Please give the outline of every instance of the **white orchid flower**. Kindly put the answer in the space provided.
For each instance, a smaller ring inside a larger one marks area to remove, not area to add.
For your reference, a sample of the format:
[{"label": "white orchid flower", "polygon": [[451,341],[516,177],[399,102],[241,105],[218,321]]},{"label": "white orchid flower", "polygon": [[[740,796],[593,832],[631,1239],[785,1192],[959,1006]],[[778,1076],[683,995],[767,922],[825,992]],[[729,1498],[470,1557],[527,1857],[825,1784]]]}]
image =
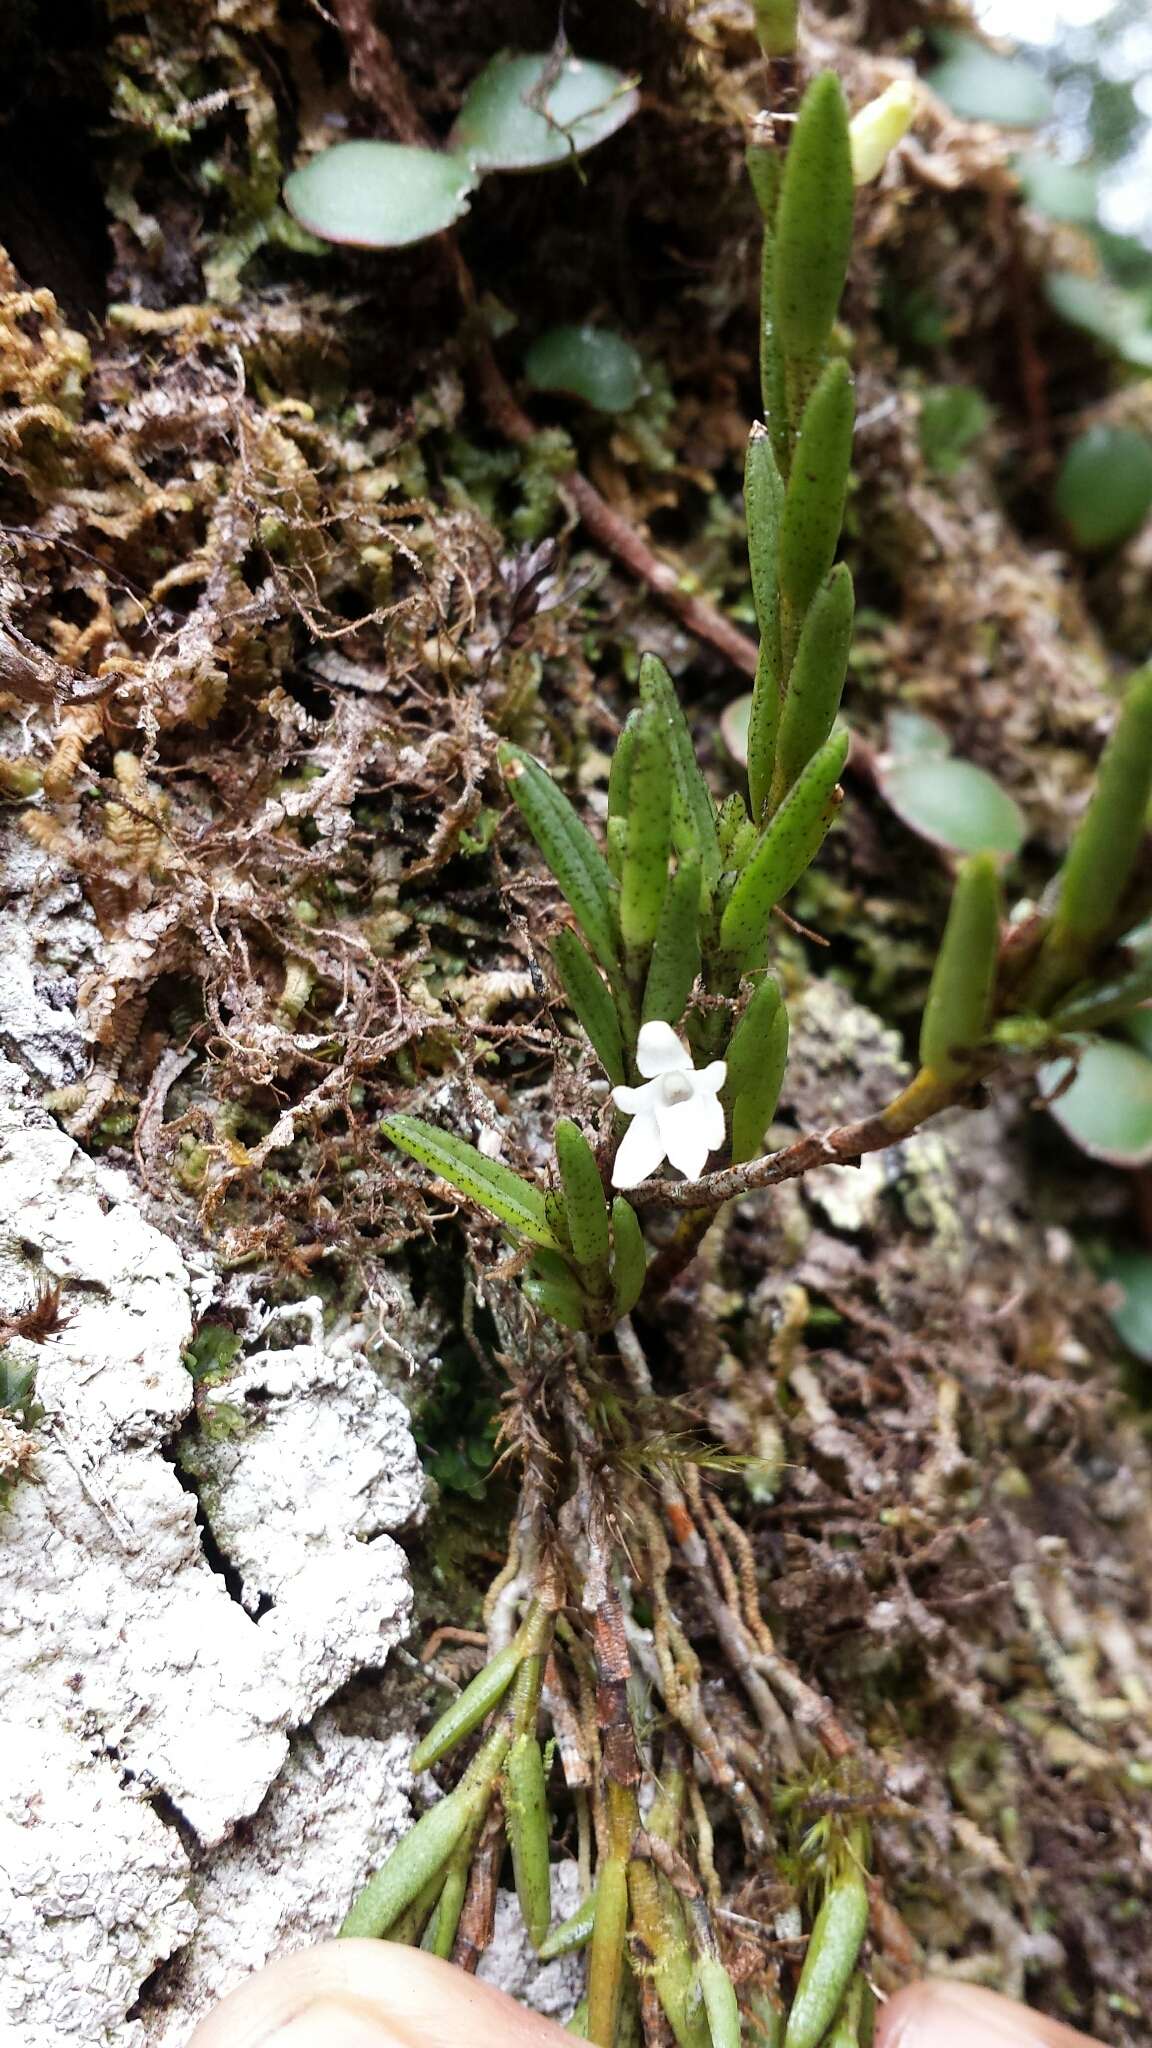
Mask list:
[{"label": "white orchid flower", "polygon": [[653,1020],[641,1026],[637,1043],[637,1066],[646,1083],[639,1087],[618,1086],[612,1090],[613,1103],[633,1119],[616,1155],[611,1184],[620,1190],[636,1187],[658,1169],[666,1159],[692,1180],[701,1175],[710,1152],[723,1143],[725,1134],[724,1110],[717,1097],[726,1077],[726,1062],[719,1060],[698,1071],[693,1067],[690,1053],[667,1022]]}]

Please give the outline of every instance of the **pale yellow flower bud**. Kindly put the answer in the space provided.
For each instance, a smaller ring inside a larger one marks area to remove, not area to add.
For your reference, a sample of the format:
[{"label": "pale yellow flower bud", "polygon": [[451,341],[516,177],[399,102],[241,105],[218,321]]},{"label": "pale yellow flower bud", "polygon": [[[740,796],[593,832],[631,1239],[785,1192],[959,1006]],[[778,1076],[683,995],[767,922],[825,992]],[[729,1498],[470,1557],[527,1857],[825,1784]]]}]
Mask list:
[{"label": "pale yellow flower bud", "polygon": [[867,183],[879,175],[891,151],[907,132],[914,118],[917,105],[915,86],[911,80],[901,80],[894,83],[855,115],[849,125],[853,177],[856,185]]}]

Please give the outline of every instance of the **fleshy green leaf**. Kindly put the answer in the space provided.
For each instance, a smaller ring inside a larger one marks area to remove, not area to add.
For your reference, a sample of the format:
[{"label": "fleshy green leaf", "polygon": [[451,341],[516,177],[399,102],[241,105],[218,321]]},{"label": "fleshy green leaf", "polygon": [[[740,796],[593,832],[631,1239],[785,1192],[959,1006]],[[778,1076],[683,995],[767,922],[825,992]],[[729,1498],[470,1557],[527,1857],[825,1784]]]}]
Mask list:
[{"label": "fleshy green leaf", "polygon": [[1151,665],[1135,675],[1129,683],[1117,726],[1103,754],[1091,803],[1075,835],[1062,871],[1057,910],[1050,939],[1052,951],[1059,951],[1066,936],[1083,947],[1105,933],[1117,911],[1143,839],[1152,791],[1152,669]]},{"label": "fleshy green leaf", "polygon": [[466,213],[469,199],[478,181],[466,161],[430,149],[381,141],[361,140],[335,144],[289,176],[284,187],[284,202],[293,216],[305,229],[329,242],[372,248],[400,247],[442,232]]},{"label": "fleshy green leaf", "polygon": [[614,1001],[594,962],[573,932],[566,928],[558,933],[553,945],[553,956],[562,985],[573,1012],[587,1035],[608,1078],[615,1085],[623,1085],[626,1077],[623,1045],[619,1019]]},{"label": "fleshy green leaf", "polygon": [[1152,1364],[1152,1255],[1141,1252],[1122,1251],[1111,1254],[1104,1264],[1100,1277],[1123,1290],[1120,1305],[1109,1310],[1110,1319],[1123,1342],[1143,1362]]},{"label": "fleshy green leaf", "polygon": [[1052,93],[1043,78],[1022,58],[1002,56],[971,35],[961,32],[937,32],[937,40],[945,50],[944,61],[927,75],[929,85],[953,112],[965,119],[987,121],[1001,126],[1029,128],[1040,126],[1050,119],[1053,109]]},{"label": "fleshy green leaf", "polygon": [[747,447],[744,484],[748,552],[755,607],[760,634],[772,643],[778,631],[777,559],[784,490],[768,433],[761,425],[754,424]]},{"label": "fleshy green leaf", "polygon": [[921,1026],[919,1054],[922,1066],[948,1079],[965,1071],[965,1056],[977,1048],[989,1029],[996,976],[1001,909],[1001,894],[996,861],[987,854],[971,857],[958,870],[945,931],[939,948]]},{"label": "fleshy green leaf", "polygon": [[585,324],[555,327],[539,337],[525,355],[524,369],[527,382],[538,390],[562,392],[575,396],[596,409],[608,413],[627,411],[635,405],[644,387],[643,362],[634,347],[610,329]]},{"label": "fleshy green leaf", "polygon": [[805,407],[786,492],[780,531],[779,574],[781,591],[798,624],[833,563],[841,527],[851,457],[854,415],[853,385],[847,364],[839,357],[827,365]]},{"label": "fleshy green leaf", "polygon": [[836,73],[824,71],[813,80],[804,94],[786,157],[775,227],[775,310],[780,342],[786,357],[816,359],[825,351],[842,292],[852,239],[854,193],[847,109]]},{"label": "fleshy green leaf", "polygon": [[427,1770],[458,1746],[481,1723],[507,1692],[525,1654],[523,1640],[519,1637],[492,1658],[455,1699],[416,1746],[409,1765],[414,1774]]},{"label": "fleshy green leaf", "polygon": [[732,1164],[759,1156],[765,1133],[775,1113],[787,1060],[789,1020],[778,985],[767,975],[754,991],[734,1031],[727,1052],[728,1073],[723,1097],[726,1107],[730,1104]]},{"label": "fleshy green leaf", "polygon": [[747,764],[750,816],[759,824],[768,805],[775,770],[783,696],[780,680],[781,663],[766,639],[761,641],[752,693],[727,709],[722,720],[722,730],[734,754]]},{"label": "fleshy green leaf", "polygon": [[1053,220],[1087,226],[1095,222],[1098,203],[1098,182],[1095,172],[1087,165],[1066,165],[1044,150],[1037,147],[1016,158],[1015,169],[1027,202]]},{"label": "fleshy green leaf", "polygon": [[595,1271],[603,1269],[606,1276],[609,1249],[609,1216],[596,1157],[582,1131],[570,1119],[559,1119],[555,1131],[555,1142],[573,1254],[579,1264]]},{"label": "fleshy green leaf", "polygon": [[835,816],[839,801],[838,780],[848,754],[849,736],[845,732],[829,738],[807,766],[762,837],[759,846],[737,880],[721,921],[720,947],[746,970],[759,963],[773,907],[792,888],[813,860]]},{"label": "fleshy green leaf", "polygon": [[623,75],[611,66],[550,52],[520,55],[505,51],[493,58],[470,86],[449,140],[449,148],[480,170],[528,170],[565,162],[606,140],[630,119],[639,106],[639,94]]},{"label": "fleshy green leaf", "polygon": [[880,792],[905,825],[928,841],[959,854],[991,852],[1005,859],[1016,855],[1027,834],[1026,821],[1016,802],[987,773],[970,763],[951,757],[882,758],[877,764],[877,782]]},{"label": "fleshy green leaf", "polygon": [[656,707],[646,706],[636,730],[628,784],[625,841],[620,877],[619,923],[626,956],[630,963],[647,955],[656,934],[667,887],[672,821],[670,797],[671,768],[666,727]]},{"label": "fleshy green leaf", "polygon": [[[1103,1038],[1082,1047],[1075,1076],[1067,1090],[1049,1104],[1050,1114],[1078,1147],[1092,1157],[1121,1167],[1136,1168],[1152,1162],[1152,1061],[1134,1046]],[[1041,1068],[1037,1082],[1044,1095],[1052,1095],[1069,1072],[1073,1063],[1062,1058]]]},{"label": "fleshy green leaf", "polygon": [[613,1254],[612,1273],[615,1314],[617,1318],[629,1313],[639,1299],[643,1289],[646,1273],[647,1253],[641,1225],[636,1211],[622,1195],[614,1198],[612,1206]]},{"label": "fleshy green leaf", "polygon": [[509,1168],[484,1156],[469,1142],[406,1114],[394,1114],[382,1120],[381,1131],[394,1143],[478,1205],[487,1210],[516,1233],[538,1245],[558,1249],[559,1244],[546,1216],[543,1193]]},{"label": "fleshy green leaf", "polygon": [[568,800],[541,765],[520,748],[504,742],[499,749],[499,759],[507,777],[509,788],[541,853],[601,965],[611,972],[619,970],[613,908],[613,880],[607,864]]},{"label": "fleshy green leaf", "polygon": [[697,760],[694,745],[671,679],[664,664],[655,655],[645,654],[640,661],[639,684],[641,699],[658,713],[669,752],[672,770],[672,840],[680,857],[695,852],[700,861],[703,884],[707,891],[713,891],[720,869],[714,805]]},{"label": "fleshy green leaf", "polygon": [[789,676],[787,693],[781,714],[773,795],[777,799],[785,794],[830,733],[840,706],[852,636],[854,601],[852,577],[845,563],[838,564],[814,595],[803,624]]},{"label": "fleshy green leaf", "polygon": [[1152,441],[1144,434],[1125,427],[1097,426],[1078,437],[1068,449],[1056,483],[1053,502],[1078,545],[1086,550],[1107,549],[1120,545],[1142,526],[1152,507]]},{"label": "fleshy green leaf", "polygon": [[1087,332],[1136,367],[1152,368],[1152,329],[1146,293],[1117,286],[1100,277],[1090,277],[1077,272],[1053,272],[1045,280],[1045,291],[1050,303],[1063,318]]},{"label": "fleshy green leaf", "polygon": [[586,1297],[574,1275],[546,1263],[544,1259],[535,1259],[521,1278],[522,1291],[532,1306],[567,1328],[580,1332],[587,1327]]},{"label": "fleshy green leaf", "polygon": [[700,917],[700,863],[694,855],[683,859],[668,883],[653,948],[643,999],[642,1022],[660,1019],[675,1026],[681,1018],[700,967],[699,921]]}]

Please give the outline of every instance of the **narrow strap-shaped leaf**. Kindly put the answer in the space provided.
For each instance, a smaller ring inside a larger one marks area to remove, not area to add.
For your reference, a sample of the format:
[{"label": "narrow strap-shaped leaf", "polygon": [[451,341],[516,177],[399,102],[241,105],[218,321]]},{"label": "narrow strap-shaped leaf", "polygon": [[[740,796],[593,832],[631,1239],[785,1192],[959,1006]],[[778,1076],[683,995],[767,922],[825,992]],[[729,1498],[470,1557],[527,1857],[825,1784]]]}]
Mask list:
[{"label": "narrow strap-shaped leaf", "polygon": [[643,997],[642,1021],[663,1020],[675,1026],[680,1020],[700,968],[700,948],[699,935],[701,880],[699,859],[694,855],[684,857],[668,883],[655,938]]},{"label": "narrow strap-shaped leaf", "polygon": [[555,1128],[555,1142],[573,1254],[579,1264],[606,1275],[609,1252],[609,1221],[607,1204],[596,1158],[582,1131],[572,1120],[560,1119]]},{"label": "narrow strap-shaped leaf", "polygon": [[776,1109],[787,1060],[790,1021],[777,983],[767,975],[755,990],[733,1034],[728,1050],[728,1074],[723,1099],[730,1108],[732,1164],[738,1164],[759,1155],[765,1132]]},{"label": "narrow strap-shaped leaf", "polygon": [[420,1944],[422,1949],[446,1961],[450,1960],[466,1893],[468,1878],[468,1865],[458,1849],[449,1865],[435,1910]]},{"label": "narrow strap-shaped leaf", "polygon": [[778,469],[782,479],[787,479],[791,462],[791,436],[788,419],[786,366],[775,316],[775,237],[773,229],[766,224],[763,237],[761,264],[759,362],[762,414],[771,438]]},{"label": "narrow strap-shaped leaf", "polygon": [[718,1957],[704,1956],[699,1963],[698,1972],[711,2035],[712,2048],[741,2048],[741,2027],[737,1995],[731,1979]]},{"label": "narrow strap-shaped leaf", "polygon": [[522,1292],[533,1307],[570,1330],[583,1331],[588,1325],[586,1297],[574,1275],[545,1268],[539,1258],[526,1270],[521,1282]]},{"label": "narrow strap-shaped leaf", "polygon": [[470,1143],[407,1114],[394,1114],[382,1120],[381,1130],[392,1142],[452,1185],[467,1198],[489,1211],[516,1233],[541,1246],[557,1248],[559,1243],[548,1221],[542,1192],[509,1168],[484,1156]]},{"label": "narrow strap-shaped leaf", "polygon": [[646,1278],[647,1251],[639,1218],[635,1209],[623,1196],[616,1196],[612,1203],[613,1257],[612,1273],[614,1296],[613,1307],[617,1318],[628,1314],[640,1298]]},{"label": "narrow strap-shaped leaf", "polygon": [[600,963],[610,971],[619,971],[615,928],[613,879],[607,863],[568,800],[541,765],[521,749],[504,742],[498,752],[512,794],[543,857]]},{"label": "narrow strap-shaped leaf", "polygon": [[491,1735],[456,1789],[423,1814],[354,1901],[341,1927],[341,1936],[379,1938],[439,1873],[477,1814],[484,1812],[510,1742],[509,1732],[498,1729]]},{"label": "narrow strap-shaped leaf", "polygon": [[569,1004],[591,1043],[609,1080],[615,1085],[623,1085],[626,1077],[623,1044],[619,1019],[613,998],[591,957],[572,931],[566,928],[558,933],[552,947],[553,958]]},{"label": "narrow strap-shaped leaf", "polygon": [[646,956],[655,936],[667,885],[672,828],[671,778],[668,737],[658,710],[646,707],[635,735],[628,786],[626,839],[620,879],[619,923],[627,963]]},{"label": "narrow strap-shaped leaf", "polygon": [[784,2048],[817,2048],[832,2021],[852,1975],[868,1924],[869,1900],[863,1877],[852,1869],[829,1887],[814,1923],[802,1971],[786,2026]]},{"label": "narrow strap-shaped leaf", "polygon": [[747,446],[744,483],[748,555],[759,633],[775,647],[778,634],[778,598],[777,559],[784,490],[767,429],[754,423]]},{"label": "narrow strap-shaped leaf", "polygon": [[772,144],[753,139],[746,149],[746,165],[753,190],[766,228],[770,229],[774,221],[778,202],[782,157]]},{"label": "narrow strap-shaped leaf", "polygon": [[1146,826],[1152,790],[1152,664],[1131,679],[1115,731],[1103,754],[1092,799],[1074,838],[1063,868],[1052,938],[1057,947],[1065,937],[1084,948],[1108,931],[1129,880]]},{"label": "narrow strap-shaped leaf", "polygon": [[838,357],[826,366],[805,406],[786,492],[780,527],[779,578],[781,593],[795,621],[797,631],[808,607],[832,566],[840,533],[851,458],[854,415],[853,385],[848,365]]},{"label": "narrow strap-shaped leaf", "polygon": [[936,960],[921,1025],[919,1050],[922,1067],[949,1078],[964,1071],[965,1062],[989,1030],[995,984],[1002,903],[998,870],[992,855],[977,855],[964,862],[958,870],[945,930]]},{"label": "narrow strap-shaped leaf", "polygon": [[1103,1027],[1120,1019],[1152,1000],[1152,951],[1137,959],[1127,972],[1110,981],[1096,984],[1084,983],[1063,1000],[1051,1019],[1053,1027],[1062,1032],[1079,1032]]},{"label": "narrow strap-shaped leaf", "polygon": [[699,857],[704,886],[710,893],[714,888],[720,869],[714,805],[696,758],[694,745],[671,679],[664,664],[655,655],[645,654],[640,663],[639,687],[642,700],[658,713],[668,745],[673,777],[673,841],[680,857],[693,852]]},{"label": "narrow strap-shaped leaf", "polygon": [[595,1912],[595,1889],[572,1915],[551,1931],[539,1945],[538,1953],[542,1962],[552,1961],[576,1952],[586,1946],[591,1937]]},{"label": "narrow strap-shaped leaf", "polygon": [[772,798],[778,802],[829,735],[840,706],[851,643],[854,609],[853,579],[845,563],[837,564],[813,597],[802,626],[781,714]]},{"label": "narrow strap-shaped leaf", "polygon": [[847,110],[837,75],[826,70],[813,80],[804,95],[788,149],[776,217],[775,310],[781,345],[786,357],[818,358],[826,349],[843,288],[852,242],[854,194]]},{"label": "narrow strap-shaped leaf", "polygon": [[774,817],[757,850],[737,880],[721,921],[720,942],[722,950],[746,968],[759,964],[757,957],[764,943],[772,908],[795,884],[816,855],[839,805],[838,779],[848,753],[849,737],[845,732],[831,737],[813,758]]},{"label": "narrow strap-shaped leaf", "polygon": [[630,712],[618,736],[609,771],[608,800],[608,814],[606,836],[609,864],[616,875],[620,873],[627,840],[628,793],[637,734],[643,715],[642,709],[638,707]]},{"label": "narrow strap-shaped leaf", "polygon": [[757,824],[761,821],[768,801],[774,777],[783,700],[779,650],[774,653],[766,639],[760,645],[750,711],[747,745],[750,814]]},{"label": "narrow strap-shaped leaf", "polygon": [[596,1891],[596,1908],[589,1954],[587,2039],[598,2048],[614,2048],[617,2021],[624,1974],[628,1900],[627,1885],[627,1865],[624,1858],[610,1855],[600,1865]]},{"label": "narrow strap-shaped leaf", "polygon": [[504,1766],[504,1805],[509,1843],[512,1854],[515,1885],[525,1927],[533,1946],[539,1948],[547,1933],[551,1917],[551,1878],[549,1856],[549,1827],[545,1776],[541,1746],[534,1734],[523,1733],[513,1741]]},{"label": "narrow strap-shaped leaf", "polygon": [[419,1742],[412,1754],[410,1767],[414,1774],[426,1770],[444,1757],[472,1732],[505,1695],[525,1652],[523,1637],[519,1636],[494,1656],[460,1693]]}]

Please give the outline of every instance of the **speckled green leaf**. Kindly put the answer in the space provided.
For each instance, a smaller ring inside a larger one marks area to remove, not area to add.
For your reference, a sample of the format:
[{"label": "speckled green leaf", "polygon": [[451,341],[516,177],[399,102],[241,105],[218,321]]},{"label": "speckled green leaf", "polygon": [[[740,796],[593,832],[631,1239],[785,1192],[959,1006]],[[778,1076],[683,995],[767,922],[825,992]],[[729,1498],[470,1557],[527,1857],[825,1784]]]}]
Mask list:
[{"label": "speckled green leaf", "polygon": [[517,1234],[540,1246],[558,1248],[558,1242],[546,1216],[543,1192],[499,1162],[487,1158],[467,1141],[406,1114],[395,1114],[384,1119],[380,1127],[384,1135],[479,1206],[490,1212]]},{"label": "speckled green leaf", "polygon": [[667,886],[672,827],[671,766],[664,724],[655,707],[646,707],[636,731],[628,785],[625,848],[620,877],[619,922],[626,958],[646,954],[654,941]]},{"label": "speckled green leaf", "polygon": [[721,920],[720,941],[723,951],[748,968],[758,964],[773,907],[797,882],[815,856],[839,807],[838,780],[848,754],[849,736],[844,732],[829,739],[810,762],[766,830],[753,857],[738,878]]},{"label": "speckled green leaf", "polygon": [[677,853],[682,857],[694,852],[700,860],[703,885],[710,892],[714,888],[720,869],[714,805],[698,763],[692,739],[669,673],[660,658],[648,653],[641,658],[639,684],[642,701],[658,714],[671,762],[673,811],[672,836]]},{"label": "speckled green leaf", "polygon": [[639,1299],[643,1289],[646,1273],[647,1253],[641,1225],[636,1211],[623,1195],[617,1195],[612,1203],[613,1264],[612,1271],[614,1312],[618,1318],[629,1313]]},{"label": "speckled green leaf", "polygon": [[618,969],[614,911],[614,885],[610,869],[572,806],[541,765],[520,748],[504,742],[499,750],[499,759],[507,777],[509,789],[541,853],[601,965],[613,972]]},{"label": "speckled green leaf", "polygon": [[805,1960],[786,2026],[784,2048],[817,2048],[833,2019],[853,1973],[867,1927],[869,1906],[864,1878],[853,1869],[830,1886],[813,1925]]},{"label": "speckled green leaf", "polygon": [[854,400],[851,376],[846,363],[838,358],[825,368],[805,407],[785,496],[780,532],[779,576],[781,592],[799,622],[831,568],[841,528],[852,448]]},{"label": "speckled green leaf", "polygon": [[723,1097],[730,1119],[732,1163],[736,1164],[759,1155],[765,1133],[775,1111],[787,1062],[789,1019],[779,988],[773,977],[765,976],[753,993],[733,1033],[727,1052],[728,1072]]},{"label": "speckled green leaf", "polygon": [[555,1142],[573,1254],[579,1264],[594,1269],[603,1268],[606,1274],[609,1251],[609,1223],[607,1206],[596,1158],[582,1131],[570,1119],[559,1119],[555,1131]]},{"label": "speckled green leaf", "polygon": [[746,454],[744,488],[749,562],[755,607],[760,634],[774,644],[778,631],[777,559],[784,492],[769,434],[763,426],[757,424],[752,427]]},{"label": "speckled green leaf", "polygon": [[1093,798],[1074,838],[1062,872],[1051,943],[1058,950],[1066,937],[1079,946],[1090,944],[1106,931],[1117,911],[1143,838],[1152,790],[1152,669],[1151,665],[1135,675],[1128,687],[1117,727],[1102,756]]},{"label": "speckled green leaf", "polygon": [[619,1019],[613,999],[594,962],[575,934],[566,928],[558,932],[552,948],[554,962],[570,1006],[589,1039],[608,1078],[615,1085],[622,1085],[626,1079],[623,1045]]},{"label": "speckled green leaf", "polygon": [[831,731],[840,706],[851,643],[854,611],[853,582],[846,564],[837,564],[815,594],[803,622],[781,714],[773,795],[777,800],[786,793]]},{"label": "speckled green leaf", "polygon": [[693,854],[682,860],[668,883],[653,948],[643,999],[642,1022],[661,1019],[675,1026],[681,1018],[700,967],[700,863]]},{"label": "speckled green leaf", "polygon": [[847,109],[837,76],[827,70],[813,79],[803,98],[787,154],[776,221],[775,308],[781,345],[788,358],[818,358],[826,348],[843,287],[852,240],[854,193]]}]

